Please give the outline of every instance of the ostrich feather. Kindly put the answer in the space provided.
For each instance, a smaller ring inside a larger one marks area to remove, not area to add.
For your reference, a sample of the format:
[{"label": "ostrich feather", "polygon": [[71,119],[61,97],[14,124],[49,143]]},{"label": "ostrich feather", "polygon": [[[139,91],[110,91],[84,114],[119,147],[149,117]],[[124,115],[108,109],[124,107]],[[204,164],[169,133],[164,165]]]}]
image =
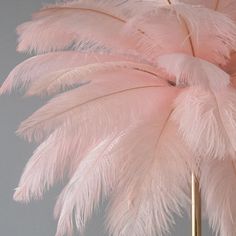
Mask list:
[{"label": "ostrich feather", "polygon": [[179,125],[182,134],[185,140],[197,156],[206,156],[216,158],[223,158],[229,155],[233,158],[236,148],[236,137],[234,131],[236,127],[236,95],[234,90],[229,87],[230,81],[230,76],[222,70],[214,65],[200,59],[180,54],[178,54],[161,56],[158,61],[160,66],[173,75],[176,76],[176,84],[182,86],[190,85],[195,87],[188,89],[179,96],[176,101],[177,106],[175,112],[174,118]]},{"label": "ostrich feather", "polygon": [[103,141],[94,148],[82,162],[69,183],[66,187],[58,200],[55,210],[56,216],[60,215],[59,224],[57,235],[71,234],[73,226],[71,225],[73,212],[74,207],[76,211],[76,215],[75,217],[78,228],[81,232],[87,219],[91,214],[94,208],[98,205],[101,195],[109,195],[118,179],[116,173],[120,165],[121,156],[115,155],[113,150],[121,137],[126,136],[131,128],[129,127],[126,131]]},{"label": "ostrich feather", "polygon": [[[145,29],[145,33],[155,41],[148,51],[149,52],[148,56],[150,57],[157,56],[168,53],[185,53],[196,56],[214,63],[217,64],[226,64],[227,62],[226,58],[229,58],[231,51],[235,49],[236,43],[235,39],[236,31],[234,22],[228,17],[218,12],[213,12],[212,10],[198,6],[193,6],[186,4],[180,4],[174,3],[168,4],[168,1],[163,1],[161,7],[158,3],[141,15],[133,18],[128,29],[132,30],[132,27],[137,25],[143,29]],[[165,27],[167,23],[169,27]],[[143,40],[146,41],[145,37]]]},{"label": "ostrich feather", "polygon": [[201,177],[200,181],[202,192],[204,199],[204,203],[206,206],[206,211],[209,218],[210,223],[216,234],[216,235],[233,236],[235,235],[236,219],[236,206],[235,202],[236,192],[236,170],[235,161],[229,160],[220,161],[218,160],[204,160],[201,165]]},{"label": "ostrich feather", "polygon": [[102,196],[107,197],[115,186],[113,185],[117,182],[116,175],[117,168],[119,167],[118,163],[112,155],[111,159],[111,149],[118,141],[122,134],[118,135],[117,134],[102,141],[93,149],[89,152],[84,160],[82,160],[80,166],[76,170],[70,181],[61,194],[57,202],[55,209],[55,215],[60,217],[57,235],[64,235],[64,233],[71,235],[73,231],[73,210],[76,209],[76,215],[75,217],[77,226],[80,231],[83,231],[85,223],[99,203]]},{"label": "ostrich feather", "polygon": [[[78,133],[75,133],[72,129],[69,131],[63,128],[63,126],[54,131],[45,141],[40,144],[27,164],[25,168],[19,184],[15,191],[14,198],[16,201],[20,201],[29,202],[32,198],[37,199],[41,199],[45,191],[47,190],[57,182],[63,179],[63,177],[68,176],[71,170],[72,166],[72,157],[76,157],[79,162],[83,152],[79,152],[80,148],[84,146],[78,142]],[[91,145],[92,141],[88,141]],[[83,135],[85,136],[85,130]]]},{"label": "ostrich feather", "polygon": [[218,11],[224,14],[229,15],[232,19],[236,20],[235,14],[236,12],[236,4],[234,0],[198,0],[181,0],[181,2],[186,2],[184,3],[190,4],[201,5],[216,11]]},{"label": "ostrich feather", "polygon": [[234,89],[225,89],[216,93],[208,90],[202,90],[198,88],[189,88],[177,98],[176,102],[178,105],[176,108],[174,115],[174,119],[179,125],[180,130],[185,141],[197,156],[212,158],[226,159],[226,157],[235,158],[236,142],[235,132],[236,124],[236,95]]},{"label": "ostrich feather", "polygon": [[162,235],[168,232],[170,228],[174,223],[173,212],[180,215],[182,214],[182,210],[188,206],[189,197],[189,168],[188,164],[191,159],[191,155],[178,137],[175,126],[167,116],[163,125],[155,124],[142,126],[135,130],[128,139],[123,139],[120,150],[129,143],[132,143],[128,147],[135,152],[131,155],[127,154],[127,158],[123,163],[120,173],[121,178],[110,201],[108,217],[107,217],[109,233],[114,236],[121,235]]},{"label": "ostrich feather", "polygon": [[[65,123],[59,126],[39,147],[28,164],[21,179],[19,186],[15,194],[15,199],[20,200],[27,201],[31,198],[38,198],[42,197],[44,189],[53,185],[55,179],[59,176],[61,178],[68,169],[69,177],[89,150],[111,134],[125,130],[131,124],[144,121],[154,112],[158,112],[160,118],[162,113],[165,114],[165,106],[171,102],[176,95],[177,92],[175,88],[152,87],[148,87],[135,91],[130,91],[125,97],[127,100],[124,105],[120,100],[115,97],[101,103],[101,101],[89,106],[84,110],[80,110],[76,117],[71,117],[71,123]],[[138,99],[141,95],[144,99]],[[104,129],[104,122],[107,124]],[[115,109],[120,106],[119,110]],[[152,97],[152,101],[148,99]],[[121,115],[126,113],[126,116]],[[167,95],[169,93],[169,100]]]},{"label": "ostrich feather", "polygon": [[[71,2],[63,3],[46,7],[39,12],[34,14],[32,21],[25,23],[18,27],[17,31],[19,35],[19,40],[18,51],[26,51],[47,52],[53,50],[60,50],[72,46],[75,48],[82,48],[87,47],[89,42],[92,42],[89,47],[94,48],[100,47],[104,45],[114,47],[118,49],[122,46],[122,49],[127,50],[132,49],[135,44],[135,38],[129,37],[121,37],[122,28],[126,22],[131,12],[130,4],[117,4],[117,1],[73,1]],[[61,31],[62,26],[64,30]]]},{"label": "ostrich feather", "polygon": [[161,56],[157,59],[157,65],[165,70],[170,76],[174,76],[176,80],[176,84],[181,87],[190,86],[199,86],[205,89],[209,88],[215,91],[225,88],[230,84],[230,76],[226,72],[222,70],[218,67],[212,64],[207,61],[194,57],[183,54],[169,54]]},{"label": "ostrich feather", "polygon": [[[37,141],[44,137],[44,133],[49,134],[50,132],[61,124],[67,122],[69,123],[74,121],[77,122],[79,113],[82,111],[87,112],[86,106],[92,104],[93,109],[96,109],[92,102],[105,102],[107,98],[119,99],[121,95],[121,99],[120,103],[122,104],[122,96],[130,93],[149,88],[152,89],[168,86],[167,82],[158,79],[148,80],[137,74],[133,79],[135,73],[131,73],[131,78],[128,73],[123,73],[115,74],[111,73],[107,75],[103,74],[101,79],[96,83],[89,84],[85,87],[83,86],[64,93],[53,99],[46,105],[41,108],[30,117],[22,123],[18,131],[21,134],[31,140],[33,136]],[[170,90],[171,93],[174,90]]]},{"label": "ostrich feather", "polygon": [[[200,0],[193,0],[189,1],[181,0],[181,2],[189,3],[192,4],[201,5],[214,10],[225,14],[235,21],[236,19],[235,15],[236,11],[236,2],[233,0],[214,0],[210,1]],[[233,51],[232,50],[229,60],[223,68],[225,70],[231,74],[232,74],[236,64],[235,57],[235,52]]]},{"label": "ostrich feather", "polygon": [[[113,150],[108,149],[110,153],[110,161],[104,153],[110,144],[113,149],[114,143],[113,138],[108,137],[103,142],[102,140],[100,144],[96,144],[95,148],[90,151],[82,161],[80,165],[77,163],[78,169],[74,173],[68,185],[63,192],[58,202],[56,209],[57,212],[61,212],[60,216],[58,232],[57,235],[64,235],[65,232],[68,236],[72,231],[72,227],[71,223],[74,204],[76,205],[76,218],[77,224],[79,229],[82,229],[84,225],[86,220],[91,214],[92,210],[98,203],[100,198],[101,186],[104,186],[105,190],[105,195],[109,194],[110,184],[114,186],[113,182],[118,180],[112,181],[114,173],[115,173],[113,168],[119,168],[114,155],[121,159],[119,162],[120,163],[124,161],[124,157],[120,152],[121,147],[124,154],[123,150],[125,142],[127,146],[127,150],[131,150],[129,144],[131,144],[133,140],[136,144],[135,137],[137,137],[135,131],[135,135],[136,136],[132,135],[132,139],[128,143],[126,139],[117,148],[115,147],[118,151],[118,155],[115,155]],[[47,153],[43,152],[44,156],[42,156],[43,160],[47,162],[47,166],[46,171],[44,165],[46,164],[41,165],[41,170],[35,166],[30,165],[28,169],[28,166],[25,173],[22,178],[23,186],[20,186],[15,195],[16,200],[28,200],[29,195],[27,193],[27,189],[32,192],[35,188],[37,195],[40,188],[40,184],[36,182],[34,177],[39,178],[39,173],[42,172],[52,175],[53,171],[49,164]],[[160,101],[160,94],[155,93],[158,91],[153,91],[153,96],[159,98],[156,103],[152,105],[152,113],[155,113],[154,117],[156,117],[155,122],[161,121],[159,126],[158,124],[158,129],[161,134],[163,119],[168,119],[172,107],[169,105],[169,108]],[[182,197],[186,194],[184,191],[180,191],[176,185],[175,191],[170,199],[170,204],[169,208],[175,205],[176,209],[171,210],[180,212],[179,211],[180,206],[184,206]],[[189,154],[186,149],[183,148],[183,145],[176,144],[176,151],[178,151],[182,154],[185,154],[188,159],[189,158]],[[146,139],[146,144],[149,148],[149,142],[153,136],[156,137],[157,135],[156,128],[155,130],[152,125],[148,130],[148,135],[151,130],[152,135],[149,139]],[[186,158],[186,160],[182,160],[184,174],[179,168],[178,170],[182,175],[189,173],[189,171]],[[169,104],[173,101],[173,95],[170,96],[169,101],[165,100],[169,97],[166,96],[167,92],[160,90],[165,101],[165,104]],[[163,220],[170,221],[168,212],[164,212]],[[114,130],[114,124],[112,124],[110,132],[115,132],[117,137],[117,131]],[[57,160],[53,163],[52,167],[61,163],[61,162]],[[142,135],[143,128],[140,132],[140,124],[138,124],[138,132]],[[185,185],[181,179],[178,184],[182,184],[185,188],[189,185]],[[133,155],[131,151],[130,151],[133,158],[137,159],[136,152]],[[167,210],[162,202],[158,203],[163,206],[163,211]],[[129,136],[129,130],[122,131]],[[176,198],[176,194],[180,195],[179,200],[175,200]],[[150,116],[150,108],[146,118],[154,116]],[[101,140],[102,135],[98,130],[98,134]],[[57,133],[56,138],[57,136],[59,140],[62,137]],[[37,188],[30,186],[30,183],[33,183]],[[171,139],[170,133],[166,134],[168,138]],[[145,92],[149,94],[148,98],[150,98],[150,90]],[[45,150],[45,146],[44,144],[40,150]],[[179,161],[174,161],[173,166],[175,168],[175,164]],[[142,101],[147,108],[147,102]],[[169,156],[173,155],[171,148]],[[47,175],[44,181],[50,179]],[[52,143],[52,147],[54,147],[56,143]],[[140,94],[134,93],[139,97],[140,97]],[[100,132],[105,128],[102,126]],[[140,115],[144,115],[143,110]],[[168,109],[165,113],[164,110],[167,108]],[[160,109],[163,112],[160,115]],[[89,141],[83,135],[82,137]],[[163,137],[163,143],[166,137]],[[39,170],[35,173],[36,168]],[[137,97],[135,97],[135,101],[137,101]],[[85,126],[80,126],[81,129]],[[162,212],[162,207],[159,211]],[[97,112],[93,110],[94,114]],[[128,122],[134,124],[134,120],[133,122]],[[77,134],[79,133],[76,131],[74,132]],[[176,159],[172,159],[168,161],[175,160]],[[139,121],[138,117],[135,118]],[[68,141],[66,136],[65,140]],[[159,109],[157,108],[159,103]],[[127,119],[127,113],[125,118]],[[147,122],[145,120],[141,122]],[[37,163],[40,163],[39,159]],[[115,106],[114,102],[112,105]],[[159,181],[164,179],[161,178]],[[168,204],[166,201],[165,205]],[[147,127],[145,125],[145,130]],[[88,131],[90,135],[92,134]],[[119,139],[121,137],[118,135]],[[167,140],[170,142],[172,140]],[[81,148],[81,143],[79,147]],[[180,178],[178,172],[178,177]],[[167,225],[164,226],[167,228]],[[111,107],[109,110],[111,111]],[[67,142],[68,144],[71,142]],[[78,160],[74,161],[78,162]],[[112,160],[112,164],[110,163]]]},{"label": "ostrich feather", "polygon": [[[170,215],[170,212],[175,212],[180,214],[180,208],[185,206],[184,201],[188,199],[187,194],[190,186],[184,181],[188,180],[189,170],[188,162],[190,162],[189,154],[186,148],[181,145],[176,145],[174,149],[162,149],[161,143],[167,141],[172,144],[171,137],[174,127],[170,125],[166,129],[162,123],[169,119],[170,111],[158,118],[155,115],[157,122],[149,124],[139,124],[126,131],[122,138],[118,135],[119,142],[107,140],[96,147],[81,164],[69,183],[59,198],[56,208],[57,215],[60,215],[57,235],[68,235],[72,232],[73,210],[75,211],[75,218],[78,230],[82,230],[87,219],[91,214],[93,208],[97,206],[102,192],[107,196],[107,192],[114,190],[113,199],[116,203],[112,203],[111,209],[112,213],[109,226],[111,235],[152,235],[155,231],[155,225],[161,227],[156,229],[160,233],[168,229],[169,224],[173,223],[173,219]],[[144,206],[146,200],[153,204],[159,204],[158,209],[161,211],[156,213],[156,219],[155,218],[155,213],[151,214],[151,207],[145,210],[139,215],[140,219],[135,222],[131,220],[136,218],[132,213],[132,207],[136,208],[135,195],[143,193],[142,186],[149,186],[151,192],[156,193],[154,201],[145,190],[142,203],[137,202],[137,207],[141,204]],[[165,194],[160,191],[166,185],[166,181],[170,181],[171,185],[168,183],[169,198],[163,203],[163,198]],[[162,166],[162,161],[169,164],[166,171],[153,167],[154,163],[159,166]],[[150,222],[145,228],[143,221]],[[169,153],[169,159],[162,160],[162,157],[168,157]],[[131,216],[126,210],[130,207]],[[177,160],[184,155],[186,159]],[[138,168],[142,162],[143,169]],[[124,205],[122,210],[118,207]],[[114,225],[120,222],[120,226]],[[133,226],[131,231],[129,225]],[[145,163],[142,156],[145,156]],[[122,185],[122,192],[119,186]],[[161,153],[165,151],[165,156]],[[100,186],[104,186],[103,191]],[[157,224],[152,223],[157,220]],[[177,136],[172,138],[176,140]],[[102,154],[99,153],[102,148]],[[178,169],[175,168],[178,163]],[[165,176],[168,172],[168,178]],[[112,209],[116,207],[120,209]],[[116,217],[115,221],[112,217]]]},{"label": "ostrich feather", "polygon": [[[128,70],[135,71],[144,72],[149,75],[147,79],[150,77],[153,80],[156,76],[160,81],[161,77],[157,76],[162,74],[154,67],[148,66],[145,64],[135,63],[127,61],[120,61],[116,62],[112,61],[112,62],[97,63],[91,64],[84,66],[66,69],[67,70],[60,70],[49,74],[43,77],[32,85],[28,90],[27,95],[39,95],[45,92],[49,94],[55,93],[61,91],[61,88],[66,87],[71,87],[74,85],[82,83],[85,79],[88,81],[96,81],[97,79],[101,79],[101,75],[108,72],[124,71]],[[152,75],[152,77],[149,76]]]},{"label": "ostrich feather", "polygon": [[[117,55],[113,55],[95,54],[97,53],[90,54],[71,51],[67,51],[63,52],[56,52],[35,56],[28,59],[18,65],[9,75],[3,84],[0,89],[0,93],[2,94],[11,92],[17,89],[23,91],[28,90],[31,85],[39,80],[46,75],[58,71],[81,66],[93,63],[100,63],[110,61],[128,60],[128,56]],[[131,61],[137,61],[134,56]]]},{"label": "ostrich feather", "polygon": [[28,96],[37,95],[48,95],[52,96],[46,104],[21,123],[17,133],[30,141],[41,142],[26,166],[14,196],[14,200],[27,202],[32,199],[40,199],[46,190],[62,179],[67,178],[68,182],[58,199],[55,209],[55,214],[59,219],[56,236],[71,235],[74,229],[74,220],[78,231],[83,232],[85,224],[101,201],[108,198],[107,230],[112,236],[150,236],[167,234],[174,223],[174,214],[181,215],[188,205],[190,192],[190,173],[198,173],[209,220],[214,230],[222,236],[235,236],[235,223],[236,211],[233,201],[235,194],[232,188],[236,182],[234,165],[236,146],[236,84],[235,68],[236,26],[234,14],[236,7],[232,0],[223,1],[181,0],[130,1],[116,0],[73,0],[46,6],[32,16],[32,20],[18,27],[19,40],[18,51],[35,52],[37,55],[18,65],[9,75],[0,90],[1,94],[17,90]]},{"label": "ostrich feather", "polygon": [[[130,14],[125,18],[120,17],[116,11],[121,11],[113,5],[112,12],[106,0],[104,3],[87,3],[84,1],[66,3],[46,8],[34,16],[32,21],[25,23],[18,28],[19,38],[19,50],[22,51],[26,50],[42,52],[47,52],[53,50],[60,50],[72,46],[82,50],[90,45],[93,49],[94,43],[88,43],[88,41],[94,41],[94,37],[100,46],[104,44],[119,51],[129,51],[132,53],[138,53],[148,58],[157,56],[164,53],[173,52],[184,52],[192,50],[186,40],[190,35],[193,44],[195,44],[196,54],[205,59],[218,63],[225,63],[224,57],[229,57],[230,51],[235,48],[235,40],[236,28],[232,21],[227,17],[217,12],[213,12],[207,9],[191,6],[184,4],[173,4],[169,5],[167,0],[163,0],[153,9],[153,3],[148,1],[144,4],[140,3],[140,7],[145,6],[143,11],[137,11],[136,16]],[[120,5],[129,12],[130,7],[137,9],[137,5],[132,2]],[[170,28],[164,26],[164,22],[170,24]],[[95,52],[98,44],[95,43]],[[67,31],[61,31],[61,27]],[[159,30],[155,31],[158,25]],[[173,27],[176,31],[172,31]],[[205,26],[203,30],[202,25]],[[106,29],[112,29],[113,31]]]}]

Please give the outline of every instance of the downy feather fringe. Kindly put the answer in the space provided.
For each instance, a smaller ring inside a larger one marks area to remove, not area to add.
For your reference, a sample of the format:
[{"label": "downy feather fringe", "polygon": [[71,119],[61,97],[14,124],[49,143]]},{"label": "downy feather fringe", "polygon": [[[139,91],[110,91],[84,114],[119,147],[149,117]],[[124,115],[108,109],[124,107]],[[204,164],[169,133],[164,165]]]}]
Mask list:
[{"label": "downy feather fringe", "polygon": [[236,143],[236,94],[234,89],[225,89],[216,93],[198,88],[189,88],[176,99],[176,108],[173,115],[174,120],[178,123],[180,131],[185,141],[196,156],[211,158],[225,159],[227,157],[235,159]]},{"label": "downy feather fringe", "polygon": [[17,66],[9,75],[0,90],[1,95],[16,90],[26,95],[49,95],[54,96],[49,102],[24,121],[17,132],[31,141],[41,142],[26,166],[18,187],[14,195],[14,200],[29,202],[32,198],[39,199],[47,189],[65,177],[69,179],[56,204],[55,214],[59,219],[57,236],[72,235],[74,219],[79,232],[83,232],[85,224],[101,201],[109,197],[107,224],[109,233],[114,236],[142,236],[163,235],[169,231],[174,222],[174,214],[180,215],[188,204],[190,193],[190,173],[199,169],[199,176],[207,213],[213,229],[222,236],[234,236],[236,211],[234,200],[236,136],[236,102],[235,49],[236,45],[235,2],[231,0],[189,0],[124,1],[120,0],[80,0],[66,1],[45,7],[33,15],[32,20],[18,27],[19,41],[18,50],[32,52],[44,55],[37,55]]},{"label": "downy feather fringe", "polygon": [[236,195],[236,165],[235,161],[229,160],[220,161],[218,160],[204,160],[201,165],[201,174],[200,183],[202,191],[202,195],[206,206],[206,212],[208,216],[211,225],[216,235],[229,236],[234,236],[236,232],[236,205],[235,201]]},{"label": "downy feather fringe", "polygon": [[[43,193],[44,189],[53,185],[57,176],[63,177],[63,172],[68,171],[70,176],[88,151],[112,133],[125,131],[127,127],[138,122],[144,121],[157,112],[160,117],[165,113],[166,107],[175,97],[178,91],[174,88],[154,87],[148,87],[127,92],[119,95],[119,99],[116,97],[111,97],[107,100],[94,101],[93,104],[87,104],[85,109],[80,109],[72,118],[68,112],[64,116],[71,121],[67,121],[63,118],[63,124],[59,125],[54,125],[56,130],[39,146],[32,158],[27,165],[15,195],[15,200],[28,201],[32,198],[41,198]],[[126,103],[122,103],[122,96],[126,99]],[[53,102],[54,110],[57,105]],[[137,99],[141,96],[144,99]],[[93,120],[96,116],[96,122]],[[106,127],[103,126],[105,121]],[[51,121],[47,120],[47,123]]]}]

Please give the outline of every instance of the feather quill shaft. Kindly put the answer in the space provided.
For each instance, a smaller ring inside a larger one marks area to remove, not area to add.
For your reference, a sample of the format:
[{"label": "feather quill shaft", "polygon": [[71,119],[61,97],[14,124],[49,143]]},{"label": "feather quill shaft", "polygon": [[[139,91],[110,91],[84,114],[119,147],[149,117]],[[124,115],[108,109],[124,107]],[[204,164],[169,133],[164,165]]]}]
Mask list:
[{"label": "feather quill shaft", "polygon": [[58,199],[55,209],[55,214],[59,219],[56,236],[73,235],[73,220],[78,230],[83,233],[86,222],[102,200],[108,199],[107,229],[112,236],[146,236],[163,235],[169,232],[174,222],[174,214],[181,215],[190,202],[190,181],[191,172],[198,175],[208,218],[214,230],[222,236],[234,236],[236,216],[234,183],[236,179],[235,163],[236,139],[236,99],[235,60],[234,53],[236,46],[235,2],[231,0],[182,0],[130,1],[116,0],[109,1],[103,0],[71,0],[47,6],[33,15],[32,20],[18,27],[19,41],[18,50],[33,52],[39,54],[18,65],[9,75],[0,90],[1,94],[16,90],[28,95],[48,95],[52,96],[46,104],[21,123],[17,133],[31,141],[41,142],[26,166],[14,196],[14,200],[27,202],[32,199],[41,199],[44,192],[64,177],[68,178],[68,182]]}]

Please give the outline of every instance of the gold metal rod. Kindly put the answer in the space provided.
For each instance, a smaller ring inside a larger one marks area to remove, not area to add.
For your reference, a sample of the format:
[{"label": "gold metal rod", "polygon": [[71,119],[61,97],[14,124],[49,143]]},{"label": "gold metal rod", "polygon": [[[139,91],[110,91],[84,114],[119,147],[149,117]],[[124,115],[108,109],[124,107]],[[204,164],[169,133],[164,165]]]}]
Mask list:
[{"label": "gold metal rod", "polygon": [[201,236],[201,195],[200,191],[199,182],[194,173],[192,173],[192,236]]}]

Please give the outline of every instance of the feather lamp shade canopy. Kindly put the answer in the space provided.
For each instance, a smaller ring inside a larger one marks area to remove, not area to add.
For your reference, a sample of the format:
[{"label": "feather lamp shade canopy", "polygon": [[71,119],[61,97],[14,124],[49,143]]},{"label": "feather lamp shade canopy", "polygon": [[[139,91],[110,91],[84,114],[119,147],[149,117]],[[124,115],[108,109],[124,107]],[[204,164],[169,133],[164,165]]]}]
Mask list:
[{"label": "feather lamp shade canopy", "polygon": [[58,219],[57,236],[71,236],[75,228],[82,232],[93,211],[102,199],[109,199],[107,218],[107,228],[110,235],[117,236],[151,236],[167,234],[174,222],[174,216],[189,208],[191,173],[195,173],[199,181],[208,219],[215,232],[222,236],[236,236],[236,165],[235,161],[236,141],[236,57],[236,4],[235,0],[156,0],[152,1],[120,0],[66,1],[44,7],[33,15],[32,20],[19,26],[17,30],[19,37],[18,52],[32,52],[34,56],[20,64],[11,72],[1,88],[1,94],[16,90],[28,96],[48,95],[50,100],[21,124],[17,133],[30,141],[38,142],[39,146],[27,164],[13,198],[17,201],[27,202],[33,199],[40,199],[45,191],[66,176],[69,180],[59,197],[55,209],[55,214]]}]

